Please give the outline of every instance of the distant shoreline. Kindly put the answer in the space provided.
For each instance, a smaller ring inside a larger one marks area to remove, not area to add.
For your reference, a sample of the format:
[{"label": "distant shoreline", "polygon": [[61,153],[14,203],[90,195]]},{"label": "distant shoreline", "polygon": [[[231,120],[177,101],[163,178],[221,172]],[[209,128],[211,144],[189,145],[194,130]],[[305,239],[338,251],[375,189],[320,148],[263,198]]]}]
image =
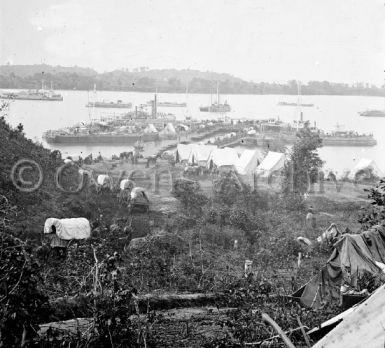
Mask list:
[{"label": "distant shoreline", "polygon": [[[269,96],[273,95],[288,96],[297,96],[297,94],[291,93],[258,93],[226,92],[221,93],[222,96],[235,95],[247,95],[251,96],[258,95]],[[330,96],[365,97],[373,97],[384,98],[384,95],[370,94],[308,94],[302,93],[302,96]],[[123,92],[148,93],[153,94],[156,92],[152,90],[144,90],[134,89],[130,90],[108,89],[101,89],[96,92]],[[0,90],[9,91],[13,91],[32,90],[36,88],[24,87],[14,88],[2,87],[0,84]],[[55,91],[60,92],[66,92],[70,91],[77,92],[93,92],[93,90],[83,89],[55,89]],[[160,94],[175,94],[186,95],[186,92],[178,91],[166,91],[158,90],[157,93]],[[198,94],[206,95],[215,94],[204,91],[200,92],[198,91],[194,91],[187,94],[193,95]]]}]

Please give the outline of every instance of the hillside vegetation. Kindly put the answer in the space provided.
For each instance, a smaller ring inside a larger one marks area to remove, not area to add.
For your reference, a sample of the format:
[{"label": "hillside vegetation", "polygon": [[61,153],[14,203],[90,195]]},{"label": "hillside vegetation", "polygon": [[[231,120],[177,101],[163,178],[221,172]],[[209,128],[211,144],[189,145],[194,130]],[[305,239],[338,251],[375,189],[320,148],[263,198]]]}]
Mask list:
[{"label": "hillside vegetation", "polygon": [[[152,204],[148,213],[130,211],[125,203],[121,202],[113,189],[95,190],[90,186],[76,193],[78,170],[70,166],[63,171],[61,184],[67,188],[67,192],[60,191],[55,181],[55,172],[64,165],[58,152],[51,152],[25,138],[22,127],[11,128],[2,116],[0,124],[0,261],[2,272],[0,280],[0,346],[9,347],[208,347],[241,347],[268,340],[264,346],[282,347],[282,341],[274,333],[262,320],[262,313],[268,313],[285,331],[298,328],[298,319],[310,329],[340,312],[342,308],[330,303],[316,310],[301,307],[287,297],[321,269],[330,254],[329,247],[317,247],[298,266],[298,253],[302,250],[295,238],[304,235],[314,241],[333,221],[342,230],[348,227],[355,232],[384,218],[383,182],[369,193],[376,206],[359,220],[361,202],[333,202],[324,197],[310,195],[307,200],[302,199],[304,190],[300,182],[301,174],[294,178],[294,194],[282,194],[264,190],[254,190],[235,179],[233,172],[212,177],[212,196],[207,195],[196,182],[180,178],[174,182],[172,193],[166,193],[180,202],[175,211],[162,212],[159,205]],[[69,245],[64,255],[47,254],[45,246],[38,247],[45,218],[86,217],[91,221],[92,235],[90,239]],[[26,169],[19,180],[12,180],[14,163],[23,158],[39,163],[44,174],[42,185],[35,192],[27,192],[16,187],[26,188],[39,175],[34,169]],[[294,167],[301,164],[304,156],[314,156],[314,147],[307,146],[311,141],[318,147],[317,140],[304,130],[299,138],[305,146],[295,146],[290,158]],[[100,174],[129,163],[103,161],[96,164]],[[311,204],[317,213],[317,224],[311,227],[305,221],[306,211]],[[298,332],[290,337],[298,347],[306,345],[303,335]],[[244,272],[245,259],[253,261],[252,274],[246,278]],[[55,322],[59,330],[43,330],[43,323]],[[145,225],[147,229],[145,239],[132,239],[144,235],[134,235]],[[72,319],[75,327],[58,322]],[[309,166],[318,167],[318,161],[315,157]],[[191,293],[204,300],[193,302]],[[200,307],[177,309],[182,305]],[[190,297],[180,300],[187,292]]]},{"label": "hillside vegetation", "polygon": [[[285,83],[245,81],[230,74],[186,69],[182,70],[168,69],[153,69],[141,68],[130,71],[126,69],[116,70],[109,72],[98,73],[90,68],[52,66],[46,65],[5,65],[0,67],[0,88],[40,88],[42,79],[48,84],[52,82],[56,89],[71,90],[92,90],[95,83],[98,90],[134,91],[153,92],[157,89],[160,92],[185,93],[188,87],[189,93],[215,93],[217,82],[221,93],[226,94],[282,94],[297,95],[297,83],[293,80]],[[361,83],[357,83],[353,85],[323,81],[310,81],[302,86],[302,94],[307,95],[356,95],[383,96],[383,90],[377,86]]]}]

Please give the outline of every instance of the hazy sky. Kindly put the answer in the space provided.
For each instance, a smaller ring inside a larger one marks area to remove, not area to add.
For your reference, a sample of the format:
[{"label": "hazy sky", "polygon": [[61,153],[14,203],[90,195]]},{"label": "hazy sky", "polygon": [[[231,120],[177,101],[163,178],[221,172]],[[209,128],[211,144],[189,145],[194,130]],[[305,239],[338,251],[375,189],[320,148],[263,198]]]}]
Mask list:
[{"label": "hazy sky", "polygon": [[69,0],[0,0],[0,63],[26,64],[41,63],[69,66],[75,65],[95,68],[99,72],[121,68],[131,69],[140,66],[147,66],[151,68],[187,68],[230,73],[248,80],[261,81],[286,81],[290,79],[348,82],[363,81],[382,85],[385,77],[385,6],[383,0]]}]

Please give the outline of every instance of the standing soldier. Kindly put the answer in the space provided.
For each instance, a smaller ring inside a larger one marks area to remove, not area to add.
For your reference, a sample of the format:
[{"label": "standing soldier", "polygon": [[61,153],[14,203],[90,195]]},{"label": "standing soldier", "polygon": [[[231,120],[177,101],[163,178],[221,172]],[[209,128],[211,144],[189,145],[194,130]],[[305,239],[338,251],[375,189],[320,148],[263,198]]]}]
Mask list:
[{"label": "standing soldier", "polygon": [[311,207],[310,207],[306,216],[306,225],[307,227],[311,227],[314,230],[316,227],[316,219],[313,208]]}]

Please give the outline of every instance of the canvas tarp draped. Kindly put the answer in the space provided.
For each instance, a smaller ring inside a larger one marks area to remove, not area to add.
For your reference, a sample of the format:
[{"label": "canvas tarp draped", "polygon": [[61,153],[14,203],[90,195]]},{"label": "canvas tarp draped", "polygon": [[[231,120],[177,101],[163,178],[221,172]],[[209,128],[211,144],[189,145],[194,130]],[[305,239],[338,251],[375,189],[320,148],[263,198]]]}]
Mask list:
[{"label": "canvas tarp draped", "polygon": [[268,177],[273,173],[280,170],[284,167],[285,159],[285,155],[282,153],[269,151],[268,153],[261,163],[258,167],[257,170],[257,174],[261,176],[262,177]]},{"label": "canvas tarp draped", "polygon": [[364,159],[360,159],[360,160],[357,164],[350,172],[348,176],[349,179],[352,180],[356,179],[356,176],[359,172],[364,171],[371,171],[371,173],[375,176],[379,177],[383,177],[383,173],[382,172],[374,161],[370,159],[362,158]]},{"label": "canvas tarp draped", "polygon": [[346,234],[337,242],[333,251],[326,264],[316,276],[292,295],[296,299],[305,306],[317,308],[326,302],[338,301],[340,297],[340,287],[345,282],[349,283],[352,287],[356,287],[358,279],[366,272],[375,275],[382,275],[382,270],[375,262],[385,263],[385,228],[382,226],[374,226],[369,230],[360,234]]},{"label": "canvas tarp draped", "polygon": [[262,156],[258,150],[251,150],[248,149],[244,150],[239,158],[235,164],[235,168],[239,175],[245,175],[254,173],[259,163],[262,159]]},{"label": "canvas tarp draped", "polygon": [[86,239],[90,238],[91,233],[91,229],[89,221],[85,218],[73,218],[65,219],[49,218],[45,221],[44,230],[44,234],[52,233],[52,226],[54,226],[56,230],[56,234],[59,238],[64,240],[81,239]]}]

